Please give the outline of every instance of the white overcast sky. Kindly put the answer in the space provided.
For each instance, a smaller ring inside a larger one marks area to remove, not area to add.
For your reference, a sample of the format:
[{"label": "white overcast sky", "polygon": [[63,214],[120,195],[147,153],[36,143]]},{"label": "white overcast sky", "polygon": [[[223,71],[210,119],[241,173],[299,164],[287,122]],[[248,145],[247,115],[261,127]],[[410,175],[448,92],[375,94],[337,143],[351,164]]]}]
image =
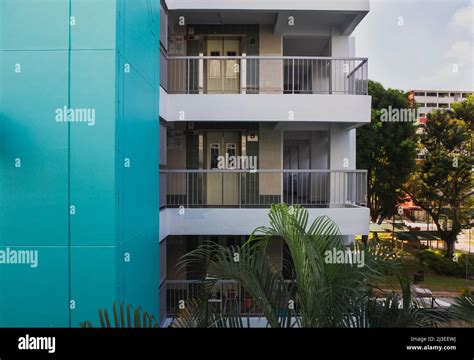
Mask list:
[{"label": "white overcast sky", "polygon": [[[386,87],[402,89],[467,90],[474,90],[474,0],[371,0],[371,10],[352,35],[356,36],[356,56],[369,57],[369,78],[378,81]],[[457,64],[458,72],[454,71]]]}]

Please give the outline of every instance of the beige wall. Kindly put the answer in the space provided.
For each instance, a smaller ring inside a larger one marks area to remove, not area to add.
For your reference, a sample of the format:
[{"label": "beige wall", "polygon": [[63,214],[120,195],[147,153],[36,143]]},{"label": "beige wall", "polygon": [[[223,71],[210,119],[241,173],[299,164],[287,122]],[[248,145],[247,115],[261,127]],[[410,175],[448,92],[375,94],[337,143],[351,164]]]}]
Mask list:
[{"label": "beige wall", "polygon": [[[167,149],[167,169],[180,169],[178,170],[186,169],[186,138],[185,133],[186,125],[183,123],[176,123],[174,129],[170,130],[172,131],[178,132],[178,131],[182,132],[182,139],[180,148],[171,148],[173,147]],[[186,190],[186,174],[182,173],[175,173],[173,174],[168,174],[167,177],[168,195],[175,194],[185,194]],[[169,138],[167,142],[170,142]],[[170,145],[172,146],[172,141]]]},{"label": "beige wall", "polygon": [[[260,123],[259,126],[259,154],[258,161],[259,169],[282,169],[282,135],[281,130],[274,130],[272,124]],[[279,195],[281,192],[281,173],[270,173],[264,174],[263,172],[260,176],[259,189],[260,195]]]},{"label": "beige wall", "polygon": [[[185,60],[174,60],[168,62],[168,88],[181,93],[186,93],[186,81],[187,65]],[[173,34],[170,34],[172,38],[176,36],[180,36],[184,37],[186,34],[186,26],[181,26],[175,25]],[[186,41],[184,41],[184,53],[180,54],[174,53],[172,49],[169,49],[168,56],[186,56]]]},{"label": "beige wall", "polygon": [[[283,72],[283,62],[278,60],[260,60],[259,68],[260,80],[260,93],[278,93],[282,92],[283,84],[283,80],[282,76]],[[283,52],[283,43],[281,34],[273,34],[273,25],[260,25],[260,56],[282,56]]]},{"label": "beige wall", "polygon": [[273,34],[273,25],[260,25],[260,55],[265,56],[273,55],[276,56],[282,56],[283,48],[282,34]]},{"label": "beige wall", "polygon": [[167,280],[186,280],[186,272],[182,269],[176,266],[182,256],[186,254],[186,238],[179,236],[175,237],[170,237],[166,240],[167,242]]},{"label": "beige wall", "polygon": [[185,139],[186,123],[176,123],[174,129],[171,129],[171,132],[182,132],[183,136],[181,146],[180,148],[167,148],[167,169],[186,169],[186,137]]}]

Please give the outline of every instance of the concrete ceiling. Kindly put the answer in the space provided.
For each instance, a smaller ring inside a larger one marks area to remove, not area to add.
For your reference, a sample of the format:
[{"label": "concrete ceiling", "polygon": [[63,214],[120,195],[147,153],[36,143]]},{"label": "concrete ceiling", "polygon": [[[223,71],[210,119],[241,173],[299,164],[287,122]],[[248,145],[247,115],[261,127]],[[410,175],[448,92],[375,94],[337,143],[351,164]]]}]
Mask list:
[{"label": "concrete ceiling", "polygon": [[177,12],[170,12],[169,16],[170,20],[177,21],[178,17],[184,16],[187,24],[199,25],[200,24],[218,25],[227,24],[275,24],[277,13],[253,12],[237,11],[223,12],[207,11],[205,12],[201,11],[195,12],[179,11]]},{"label": "concrete ceiling", "polygon": [[324,52],[329,45],[330,37],[285,37],[283,40],[283,56],[327,56]]},{"label": "concrete ceiling", "polygon": [[[300,31],[311,33],[312,29],[320,29],[323,27],[329,27],[338,28],[343,35],[349,35],[356,27],[366,14],[366,12],[360,11],[318,11],[314,10],[310,11],[290,11],[286,10],[278,11],[265,11],[255,10],[251,11],[229,10],[225,11],[205,10],[173,10],[169,12],[169,24],[178,23],[178,19],[183,16],[187,24],[211,24],[215,25],[230,24],[270,24],[274,26],[274,32],[284,34],[299,29],[304,29]],[[289,16],[294,17],[296,26],[291,28],[287,25]]]}]

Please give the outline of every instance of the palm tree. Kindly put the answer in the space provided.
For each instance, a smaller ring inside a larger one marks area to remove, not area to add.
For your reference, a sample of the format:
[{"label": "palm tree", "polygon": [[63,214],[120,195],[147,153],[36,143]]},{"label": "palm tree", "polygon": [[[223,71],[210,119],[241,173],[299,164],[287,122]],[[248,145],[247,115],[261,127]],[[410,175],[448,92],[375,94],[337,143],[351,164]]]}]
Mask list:
[{"label": "palm tree", "polygon": [[[247,243],[239,247],[225,247],[211,243],[206,243],[183,257],[180,262],[180,266],[207,268],[200,296],[179,314],[173,326],[184,327],[244,327],[239,314],[217,314],[209,308],[208,300],[210,290],[219,279],[236,280],[254,300],[258,308],[272,328],[293,326],[308,327],[386,327],[431,326],[448,321],[450,315],[446,309],[426,309],[411,306],[410,280],[402,263],[388,247],[374,242],[365,246],[351,245],[349,251],[363,253],[365,257],[363,266],[345,263],[328,262],[326,257],[331,253],[348,250],[336,225],[331,219],[325,216],[316,218],[310,225],[308,210],[298,206],[290,207],[284,204],[272,205],[269,215],[270,226],[256,228]],[[268,243],[274,237],[282,238],[288,247],[292,264],[286,264],[287,271],[290,267],[295,280],[295,291],[291,291],[281,272],[273,267],[266,251]],[[374,289],[385,294],[385,299],[375,299],[373,295]],[[401,290],[401,297],[395,294],[395,290]]]},{"label": "palm tree", "polygon": [[[301,207],[289,207],[284,204],[279,204],[272,207],[269,214],[270,226],[257,228],[250,238],[250,242],[255,242],[265,247],[270,238],[278,236],[282,238],[288,246],[292,260],[296,285],[300,303],[301,327],[337,327],[354,326],[354,309],[360,309],[360,302],[365,300],[369,295],[369,291],[379,283],[386,279],[385,274],[390,271],[398,275],[399,282],[403,291],[409,294],[409,282],[403,268],[389,248],[385,247],[370,246],[366,250],[352,245],[351,253],[365,251],[365,266],[359,267],[345,263],[327,263],[325,254],[332,253],[344,253],[347,249],[342,242],[342,237],[336,224],[329,218],[325,216],[316,218],[310,226],[308,211]],[[387,287],[394,287],[392,283]]]}]

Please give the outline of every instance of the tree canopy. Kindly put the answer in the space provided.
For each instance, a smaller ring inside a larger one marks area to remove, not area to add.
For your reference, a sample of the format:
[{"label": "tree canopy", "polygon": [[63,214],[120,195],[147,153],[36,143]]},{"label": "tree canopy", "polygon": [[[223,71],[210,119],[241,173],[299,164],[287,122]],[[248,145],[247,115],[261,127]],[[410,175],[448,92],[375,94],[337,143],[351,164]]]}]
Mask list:
[{"label": "tree canopy", "polygon": [[414,170],[417,151],[416,138],[416,127],[413,122],[395,121],[383,121],[387,112],[393,110],[402,112],[410,108],[407,93],[393,89],[385,89],[379,82],[369,81],[368,89],[372,99],[371,123],[357,129],[357,168],[368,169],[368,202],[370,209],[370,215],[373,222],[381,222],[385,219],[392,217],[395,213],[398,205],[403,199],[404,195],[401,190],[404,184]]},{"label": "tree canopy", "polygon": [[[473,207],[474,188],[473,175],[474,158],[473,153],[474,96],[460,103],[454,104],[452,110],[436,110],[428,115],[428,120],[420,138],[420,144],[426,156],[424,161],[418,166],[406,188],[406,193],[410,195],[416,204],[428,212],[433,219],[442,238],[447,244],[447,256],[452,258],[456,240],[463,227],[469,223],[470,212]],[[447,219],[451,221],[442,221]]]}]

